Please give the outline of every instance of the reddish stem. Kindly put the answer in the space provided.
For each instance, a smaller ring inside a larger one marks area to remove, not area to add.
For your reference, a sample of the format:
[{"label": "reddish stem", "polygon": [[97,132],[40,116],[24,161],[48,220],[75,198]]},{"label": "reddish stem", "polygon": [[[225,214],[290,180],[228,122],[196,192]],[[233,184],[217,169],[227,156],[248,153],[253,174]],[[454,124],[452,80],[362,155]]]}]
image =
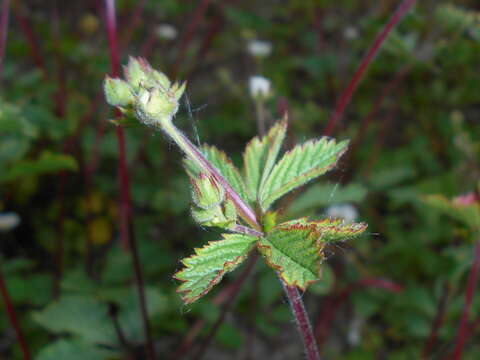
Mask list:
[{"label": "reddish stem", "polygon": [[448,300],[450,291],[450,287],[446,284],[443,289],[442,295],[438,304],[437,311],[435,318],[432,324],[430,335],[425,345],[422,356],[423,359],[426,360],[431,358],[432,351],[437,340],[439,332],[444,322],[446,313]]},{"label": "reddish stem", "polygon": [[280,280],[287,295],[290,304],[300,333],[304,344],[307,357],[308,360],[320,360],[321,358],[318,349],[316,340],[314,335],[312,329],[306,310],[304,306],[302,298],[296,286],[288,286],[283,280]]},{"label": "reddish stem", "polygon": [[15,331],[25,360],[29,360],[32,358],[29,347],[23,335],[23,333],[10,297],[1,269],[0,270],[0,292],[4,301],[7,312],[8,318]]},{"label": "reddish stem", "polygon": [[371,152],[364,175],[365,179],[369,178],[372,171],[380,156],[382,148],[385,142],[386,137],[394,118],[397,108],[398,104],[394,104],[390,110],[383,121],[381,128],[376,138],[375,143]]},{"label": "reddish stem", "polygon": [[403,286],[389,280],[380,278],[364,278],[364,279],[349,285],[341,291],[334,295],[328,298],[315,328],[315,335],[319,345],[321,346],[326,340],[332,326],[337,311],[340,307],[349,297],[354,290],[358,288],[368,287],[381,288],[391,292],[400,292],[403,290]]},{"label": "reddish stem", "polygon": [[[147,353],[150,360],[155,360],[155,352],[151,330],[147,312],[147,308],[144,285],[144,281],[133,228],[133,221],[130,190],[130,182],[127,162],[125,134],[122,127],[117,126],[116,130],[119,147],[119,173],[121,194],[120,217],[120,231],[121,237],[126,248],[130,250],[133,262],[135,278],[138,292],[140,306],[146,340]],[[109,41],[112,68],[111,77],[118,77],[120,74],[120,54],[118,44],[115,9],[115,0],[105,0],[105,11]]]},{"label": "reddish stem", "polygon": [[204,17],[211,0],[201,0],[201,2],[195,11],[193,16],[190,22],[188,23],[187,28],[180,44],[176,62],[175,63],[174,68],[171,76],[175,78],[181,65],[185,58],[186,52],[190,45],[196,32],[198,27],[202,21]]},{"label": "reddish stem", "polygon": [[[55,282],[53,289],[53,293],[55,300],[61,295],[61,282],[64,270],[65,254],[64,238],[65,210],[65,194],[68,181],[68,172],[62,171],[59,176],[58,200],[59,208],[59,212],[57,228],[57,234],[55,255],[57,268]],[[66,78],[64,62],[60,47],[58,45],[60,41],[60,24],[57,3],[54,3],[53,14],[52,29],[55,46],[54,50],[56,62],[58,90],[54,93],[55,112],[56,116],[61,120],[65,117],[67,107],[68,95],[66,83]],[[63,152],[68,155],[71,151],[70,140],[68,137],[64,142],[63,147]]]},{"label": "reddish stem", "polygon": [[0,81],[3,74],[3,64],[5,56],[7,39],[10,8],[10,0],[3,0],[2,7],[2,11],[0,21]]},{"label": "reddish stem", "polygon": [[254,268],[257,262],[259,257],[258,253],[254,253],[248,260],[248,264],[244,272],[239,279],[239,281],[236,281],[230,289],[229,287],[229,296],[227,301],[223,307],[220,315],[213,326],[199,350],[193,360],[201,360],[209,346],[212,342],[217,332],[221,325],[224,321],[227,314],[231,309],[235,303],[235,301],[245,281]]},{"label": "reddish stem", "polygon": [[[225,288],[213,299],[213,303],[219,306],[223,305],[222,313],[219,318],[222,317],[223,312],[231,308],[231,303],[233,303],[237,295],[240,291],[246,280],[253,270],[255,265],[259,258],[258,254],[254,254],[249,259],[247,265],[235,281]],[[198,319],[190,329],[188,333],[185,336],[178,350],[174,354],[173,359],[179,359],[186,355],[194,344],[195,340],[200,333],[205,323],[205,319]],[[214,325],[210,333],[213,332]]]},{"label": "reddish stem", "polygon": [[49,76],[48,75],[45,62],[41,52],[39,43],[34,31],[33,30],[27,17],[23,15],[23,11],[20,4],[20,0],[14,0],[14,8],[16,17],[18,20],[23,32],[26,37],[31,49],[32,57],[36,65],[42,72],[45,77]]},{"label": "reddish stem", "polygon": [[333,133],[335,127],[342,117],[347,106],[350,102],[353,95],[361,80],[363,75],[378,53],[390,33],[412,7],[416,2],[416,0],[404,0],[397,9],[384,28],[378,35],[373,44],[362,61],[348,86],[341,96],[337,103],[335,110],[330,119],[325,130],[324,135],[329,136]]},{"label": "reddish stem", "polygon": [[479,274],[480,270],[480,240],[478,240],[475,246],[474,261],[470,273],[468,281],[467,288],[465,296],[465,303],[461,320],[458,333],[456,346],[453,355],[452,359],[457,360],[463,359],[462,358],[465,344],[466,340],[469,336],[470,329],[468,325],[469,316],[470,314]]},{"label": "reddish stem", "polygon": [[146,1],[147,0],[140,0],[137,5],[131,17],[128,22],[128,24],[125,24],[124,29],[125,29],[124,33],[122,37],[122,45],[125,45],[129,43],[135,31],[142,22],[142,14],[145,7]]},{"label": "reddish stem", "polygon": [[[31,355],[29,347],[25,339],[13,305],[4,279],[2,271],[0,267],[0,292],[5,305],[10,322],[14,329],[23,353],[24,360],[31,360]],[[0,19],[0,79],[2,78],[3,72],[3,62],[5,55],[7,40],[10,5],[10,0],[4,0],[2,6],[2,13]]]},{"label": "reddish stem", "polygon": [[352,160],[357,148],[362,140],[365,136],[369,127],[372,122],[377,116],[384,103],[385,99],[397,88],[401,82],[409,72],[411,68],[407,65],[400,69],[393,78],[382,90],[379,97],[378,97],[373,106],[371,111],[364,117],[359,130],[356,135],[354,139],[351,143],[349,151],[349,155]]}]

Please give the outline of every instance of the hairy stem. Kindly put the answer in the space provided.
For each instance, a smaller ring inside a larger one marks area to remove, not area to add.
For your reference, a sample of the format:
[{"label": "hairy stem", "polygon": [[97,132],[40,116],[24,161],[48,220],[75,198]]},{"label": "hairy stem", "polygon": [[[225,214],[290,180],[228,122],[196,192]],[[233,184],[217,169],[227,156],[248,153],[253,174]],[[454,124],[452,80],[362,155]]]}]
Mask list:
[{"label": "hairy stem", "polygon": [[170,120],[161,121],[161,128],[180,148],[184,153],[198,164],[205,171],[215,177],[217,181],[221,184],[233,202],[240,216],[251,226],[256,230],[261,231],[261,227],[257,220],[256,214],[249,206],[231,186],[229,183],[213,165],[208,160],[196,146],[185,136],[181,132]]},{"label": "hairy stem", "polygon": [[320,360],[320,356],[317,345],[308,316],[308,315],[304,306],[302,298],[298,290],[295,286],[291,286],[287,285],[284,281],[280,279],[288,299],[294,316],[305,347],[306,354],[308,360]]},{"label": "hairy stem", "polygon": [[462,359],[464,348],[465,342],[469,335],[470,329],[468,323],[470,313],[476,288],[480,270],[480,240],[476,240],[474,258],[468,281],[467,288],[465,296],[465,303],[457,337],[457,341],[453,355],[452,359],[458,360]]},{"label": "hairy stem", "polygon": [[28,360],[32,359],[29,347],[24,338],[23,333],[10,297],[6,284],[4,280],[2,272],[0,268],[0,292],[3,299],[9,320],[14,329],[20,345],[23,355],[24,360]]},{"label": "hairy stem", "polygon": [[328,136],[332,134],[336,125],[342,117],[346,108],[349,103],[365,72],[376,56],[390,33],[412,7],[416,2],[416,0],[404,0],[397,9],[386,25],[378,35],[372,46],[368,51],[354,75],[351,81],[344,92],[341,95],[338,101],[335,109],[328,123],[324,134]]},{"label": "hairy stem", "polygon": [[[121,195],[120,218],[120,233],[124,244],[130,251],[133,262],[135,278],[135,282],[137,287],[140,306],[143,324],[146,340],[146,346],[149,360],[155,360],[155,352],[151,330],[147,312],[147,308],[144,285],[144,281],[134,233],[130,189],[130,183],[127,160],[125,135],[122,127],[118,126],[116,128],[119,150],[119,168]],[[112,68],[112,77],[118,77],[120,70],[120,54],[118,44],[115,9],[115,0],[105,0],[106,17]]]},{"label": "hairy stem", "polygon": [[264,234],[260,232],[246,226],[241,225],[237,224],[232,230],[239,233],[258,237],[262,237]]}]

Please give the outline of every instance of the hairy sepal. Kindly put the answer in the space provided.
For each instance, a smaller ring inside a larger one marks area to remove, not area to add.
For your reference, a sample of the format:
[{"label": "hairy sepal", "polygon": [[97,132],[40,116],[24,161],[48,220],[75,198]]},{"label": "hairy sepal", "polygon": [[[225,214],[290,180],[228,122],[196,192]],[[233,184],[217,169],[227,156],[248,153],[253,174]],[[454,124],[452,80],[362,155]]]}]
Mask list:
[{"label": "hairy sepal", "polygon": [[325,244],[334,241],[339,241],[354,237],[362,233],[366,229],[367,225],[362,223],[356,224],[343,224],[341,220],[327,219],[319,221],[308,222],[308,218],[303,218],[277,225],[265,238],[260,239],[258,246],[259,250],[265,258],[268,265],[275,269],[286,284],[290,286],[295,286],[305,291],[309,284],[319,280],[320,276],[321,264],[324,259],[324,250]]},{"label": "hairy sepal", "polygon": [[202,248],[195,249],[195,254],[181,261],[186,267],[175,274],[173,278],[183,281],[177,291],[182,294],[183,301],[187,304],[194,302],[206,294],[218,283],[219,283],[225,274],[233,270],[241,263],[245,260],[248,254],[258,240],[256,237],[240,234],[223,234],[223,240],[210,242]]},{"label": "hairy sepal", "polygon": [[333,139],[324,137],[317,140],[312,140],[297,146],[293,149],[285,154],[272,170],[268,177],[262,185],[259,195],[259,204],[264,212],[272,205],[272,203],[290,191],[303,185],[326,172],[334,167],[339,159],[346,152],[348,145],[348,141],[343,141],[338,143]]}]

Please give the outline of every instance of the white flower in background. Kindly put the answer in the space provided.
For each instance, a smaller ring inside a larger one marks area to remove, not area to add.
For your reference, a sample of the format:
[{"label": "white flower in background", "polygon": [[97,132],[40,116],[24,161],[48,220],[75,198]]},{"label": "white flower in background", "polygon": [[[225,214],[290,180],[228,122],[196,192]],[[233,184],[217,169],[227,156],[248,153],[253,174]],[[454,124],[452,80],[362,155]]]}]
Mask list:
[{"label": "white flower in background", "polygon": [[257,99],[263,99],[267,98],[270,94],[271,90],[271,84],[270,80],[262,76],[257,75],[255,76],[251,76],[249,80],[249,84],[250,94],[252,98]]},{"label": "white flower in background", "polygon": [[5,232],[9,231],[13,229],[19,225],[21,220],[18,214],[14,212],[0,212],[0,232]]},{"label": "white flower in background", "polygon": [[172,40],[176,38],[178,34],[176,28],[171,25],[167,24],[161,24],[156,28],[156,32],[157,36],[163,39],[168,40]]},{"label": "white flower in background", "polygon": [[351,319],[347,337],[348,341],[351,346],[355,346],[361,343],[361,331],[364,324],[364,319],[361,317],[355,314],[352,319]]},{"label": "white flower in background", "polygon": [[359,34],[357,28],[356,28],[352,26],[347,26],[344,30],[343,34],[345,39],[349,40],[353,40],[357,38],[358,38]]},{"label": "white flower in background", "polygon": [[345,223],[352,223],[356,220],[358,216],[358,212],[356,208],[352,205],[347,203],[343,204],[336,204],[331,206],[327,208],[326,212],[327,216],[328,216],[332,218],[339,218],[343,219]]},{"label": "white flower in background", "polygon": [[258,40],[251,40],[253,41],[249,41],[247,47],[250,54],[256,57],[264,57],[269,56],[272,50],[272,45],[270,42]]}]

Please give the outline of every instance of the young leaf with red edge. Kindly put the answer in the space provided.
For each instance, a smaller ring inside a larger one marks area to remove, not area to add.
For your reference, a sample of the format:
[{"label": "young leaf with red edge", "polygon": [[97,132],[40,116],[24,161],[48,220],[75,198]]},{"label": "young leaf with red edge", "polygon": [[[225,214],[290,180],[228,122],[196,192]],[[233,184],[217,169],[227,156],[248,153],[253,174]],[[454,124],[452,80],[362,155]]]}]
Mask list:
[{"label": "young leaf with red edge", "polygon": [[245,260],[248,254],[258,240],[258,238],[251,236],[239,234],[223,234],[223,240],[210,242],[202,248],[195,249],[195,255],[181,260],[186,267],[175,274],[174,278],[183,281],[177,291],[181,293],[183,299],[186,304],[192,303],[209,292],[217,283],[219,283],[225,274],[233,270],[241,263]]},{"label": "young leaf with red edge", "polygon": [[258,242],[259,251],[263,254],[268,264],[277,271],[285,283],[290,286],[296,286],[303,290],[310,284],[320,279],[320,266],[324,258],[323,250],[326,243],[334,241],[338,241],[357,236],[364,232],[368,225],[362,223],[344,224],[339,220],[327,219],[319,221],[308,222],[306,217],[296,220],[277,225],[274,229]]}]

